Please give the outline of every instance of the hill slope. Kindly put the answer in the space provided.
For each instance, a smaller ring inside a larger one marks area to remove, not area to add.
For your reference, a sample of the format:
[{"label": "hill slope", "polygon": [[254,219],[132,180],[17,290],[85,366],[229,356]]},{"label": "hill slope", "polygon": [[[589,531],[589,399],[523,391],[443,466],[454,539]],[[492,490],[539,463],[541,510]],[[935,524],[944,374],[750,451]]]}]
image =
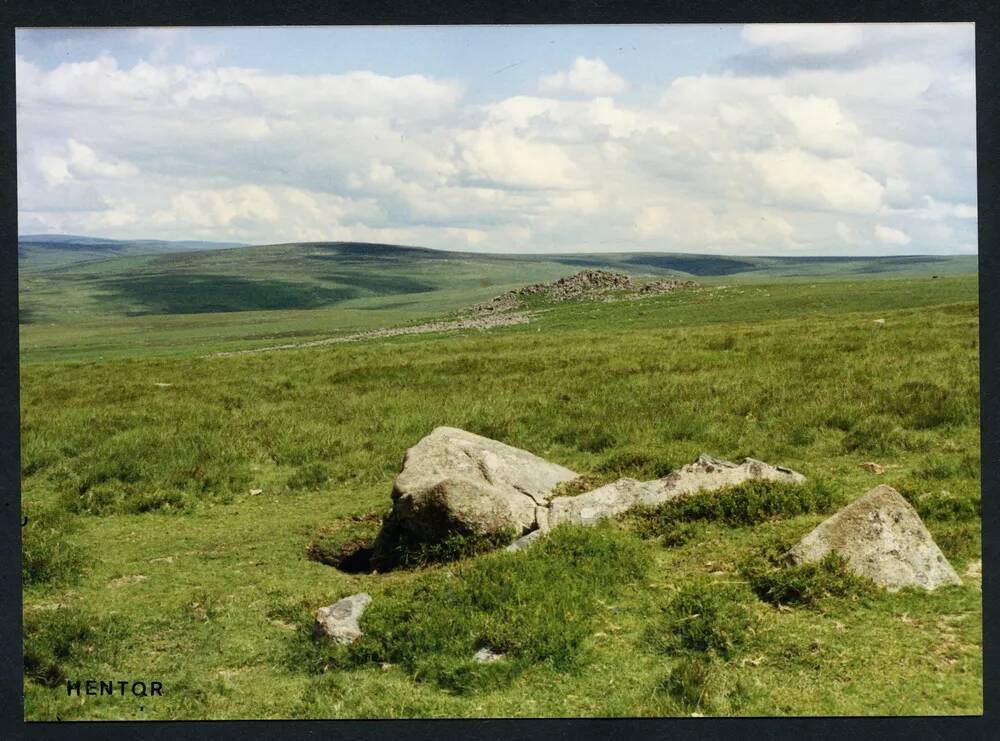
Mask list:
[{"label": "hill slope", "polygon": [[52,352],[102,356],[156,346],[199,347],[204,351],[275,343],[286,338],[319,339],[335,335],[433,320],[527,284],[554,281],[587,268],[600,268],[642,277],[693,278],[703,284],[762,283],[976,275],[976,257],[790,258],[638,253],[555,255],[504,255],[454,252],[380,244],[354,243],[309,243],[206,249],[151,242],[124,243],[74,240],[23,243],[29,253],[21,259],[20,296],[22,359]]},{"label": "hill slope", "polygon": [[124,256],[239,247],[245,246],[239,243],[196,241],[136,240],[118,240],[70,235],[19,235],[18,240],[18,256],[19,270],[22,274],[44,269]]},{"label": "hill slope", "polygon": [[[469,301],[489,297],[492,287],[557,279],[584,267],[611,269],[636,275],[739,279],[918,276],[967,274],[976,272],[976,256],[832,257],[735,257],[665,253],[630,253],[562,255],[505,255],[453,252],[380,244],[354,243],[311,243],[208,249],[209,243],[127,242],[71,239],[48,241],[32,237],[18,245],[23,283],[22,304],[27,322],[39,316],[55,322],[69,298],[74,314],[126,315],[175,314],[288,309],[307,309],[387,297],[404,297],[411,303],[427,294],[448,290],[468,293]],[[401,302],[382,300],[366,307],[377,308]]]}]

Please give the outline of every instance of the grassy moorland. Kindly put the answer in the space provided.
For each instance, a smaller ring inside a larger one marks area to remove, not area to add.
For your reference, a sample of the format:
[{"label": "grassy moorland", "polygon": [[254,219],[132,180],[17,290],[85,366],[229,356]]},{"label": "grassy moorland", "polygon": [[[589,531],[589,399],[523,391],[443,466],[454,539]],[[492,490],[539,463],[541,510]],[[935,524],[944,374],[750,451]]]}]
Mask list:
[{"label": "grassy moorland", "polygon": [[[982,597],[974,567],[980,557],[977,280],[974,276],[750,282],[725,278],[725,286],[617,303],[569,302],[545,306],[533,323],[496,330],[395,338],[234,357],[201,357],[214,350],[274,343],[268,333],[336,334],[333,308],[209,314],[90,317],[91,329],[23,325],[21,382],[24,533],[25,711],[28,719],[546,716],[976,714],[982,713]],[[526,554],[496,553],[384,574],[347,574],[310,558],[319,546],[370,534],[390,505],[389,491],[404,451],[437,425],[458,426],[529,450],[599,480],[658,477],[706,452],[728,458],[751,456],[801,470],[812,482],[797,494],[744,488],[701,506],[638,515],[591,529],[565,528]],[[873,591],[832,563],[808,572],[764,574],[766,558],[878,482],[893,485],[912,501],[964,582],[932,593]],[[360,590],[375,598],[361,623],[366,637],[350,649],[330,649],[309,638],[315,608]],[[65,679],[144,679],[163,681],[163,697],[67,697]],[[467,284],[487,297],[518,276],[476,279],[470,268]],[[505,651],[508,661],[474,665],[470,654],[484,644]],[[380,313],[377,327],[414,317]],[[858,468],[867,460],[886,466],[882,476]]]},{"label": "grassy moorland", "polygon": [[[785,278],[823,282],[834,280],[876,281],[888,277],[943,277],[975,273],[975,256],[941,257],[820,258],[728,257],[698,255],[633,253],[588,255],[506,255],[461,253],[383,245],[344,243],[294,244],[193,251],[184,243],[98,243],[61,242],[52,245],[30,242],[21,245],[20,274],[21,343],[25,357],[34,360],[92,360],[182,353],[210,346],[222,350],[328,337],[332,335],[427,320],[457,310],[526,283],[555,280],[588,266],[623,271],[634,276],[690,276],[705,284],[767,282]],[[838,289],[822,289],[833,303]]]}]

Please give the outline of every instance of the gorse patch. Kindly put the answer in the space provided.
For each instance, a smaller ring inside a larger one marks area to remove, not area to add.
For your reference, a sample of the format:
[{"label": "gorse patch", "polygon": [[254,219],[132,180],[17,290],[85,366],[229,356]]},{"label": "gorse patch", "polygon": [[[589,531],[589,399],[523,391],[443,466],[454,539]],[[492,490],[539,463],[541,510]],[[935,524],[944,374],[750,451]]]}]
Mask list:
[{"label": "gorse patch", "polygon": [[621,518],[627,525],[645,537],[663,537],[667,545],[685,541],[683,534],[690,531],[681,524],[702,521],[720,522],[733,527],[751,525],[775,518],[791,517],[803,514],[829,511],[838,500],[831,486],[820,480],[811,480],[802,485],[755,480],[722,489],[682,496],[659,505],[633,509]]},{"label": "gorse patch", "polygon": [[955,493],[940,489],[929,491],[917,482],[910,480],[898,487],[898,491],[914,508],[923,520],[949,521],[953,522],[970,521],[978,521],[981,517],[981,496],[977,490],[963,494]]},{"label": "gorse patch", "polygon": [[[456,694],[503,685],[532,665],[547,664],[560,671],[573,671],[582,665],[587,642],[600,615],[596,599],[616,594],[642,577],[648,567],[649,555],[642,543],[608,527],[587,528],[559,527],[525,553],[496,553],[456,566],[454,571],[428,573],[375,599],[360,621],[364,637],[347,649],[321,643],[305,651],[315,672],[331,665],[344,667],[386,663],[401,666],[415,681],[428,682]],[[471,660],[480,647],[505,655],[503,660],[483,665]]]},{"label": "gorse patch", "polygon": [[745,559],[740,565],[740,571],[760,599],[776,605],[798,605],[814,607],[825,597],[858,597],[875,593],[876,588],[874,583],[853,573],[842,556],[831,552],[818,561],[794,565],[785,556],[788,550],[788,544],[774,542]]}]

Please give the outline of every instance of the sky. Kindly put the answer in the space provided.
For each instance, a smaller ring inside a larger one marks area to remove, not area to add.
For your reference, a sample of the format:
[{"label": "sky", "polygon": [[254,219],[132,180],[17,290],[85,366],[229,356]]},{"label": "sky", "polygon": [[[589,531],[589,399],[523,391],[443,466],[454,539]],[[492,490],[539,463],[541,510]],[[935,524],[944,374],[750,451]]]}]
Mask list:
[{"label": "sky", "polygon": [[19,234],[58,233],[128,239],[174,239],[277,243],[315,241],[385,242],[453,250],[514,253],[659,251],[759,255],[976,254],[977,248],[974,24],[744,25],[17,29],[16,43]]}]

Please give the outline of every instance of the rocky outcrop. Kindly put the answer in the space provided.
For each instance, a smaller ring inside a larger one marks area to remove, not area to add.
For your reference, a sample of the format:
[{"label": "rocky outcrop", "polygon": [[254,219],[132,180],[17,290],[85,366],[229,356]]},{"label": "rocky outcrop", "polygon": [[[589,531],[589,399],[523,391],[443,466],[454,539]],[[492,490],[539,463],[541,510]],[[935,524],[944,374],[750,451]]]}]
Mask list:
[{"label": "rocky outcrop", "polygon": [[378,571],[396,567],[404,549],[417,544],[436,543],[454,534],[491,537],[509,531],[514,539],[507,548],[514,552],[531,546],[548,530],[560,524],[587,525],[619,515],[638,505],[653,506],[692,492],[713,490],[755,479],[801,484],[806,478],[797,472],[750,458],[734,463],[706,455],[661,479],[645,482],[624,478],[577,496],[551,496],[557,485],[578,478],[575,472],[512,446],[455,428],[439,427],[407,451],[392,493],[393,505],[374,543],[370,563]]},{"label": "rocky outcrop", "polygon": [[597,269],[588,269],[550,283],[536,283],[512,290],[470,308],[474,314],[498,314],[515,310],[523,306],[523,299],[530,296],[542,296],[551,301],[562,301],[588,298],[593,299],[629,292],[630,297],[637,298],[670,292],[683,288],[689,288],[698,285],[694,281],[673,279],[655,280],[640,284],[626,274]]},{"label": "rocky outcrop", "polygon": [[314,632],[315,637],[327,637],[340,644],[348,645],[361,638],[362,634],[359,625],[359,620],[371,601],[371,597],[366,593],[359,593],[342,599],[327,607],[322,607],[317,611]]},{"label": "rocky outcrop", "polygon": [[525,451],[457,428],[439,427],[407,451],[392,491],[392,508],[374,545],[373,564],[384,566],[391,561],[391,551],[401,539],[413,542],[434,542],[450,534],[491,535],[510,530],[519,535],[540,527],[539,516],[544,523],[549,496],[557,484],[578,478],[576,473]]},{"label": "rocky outcrop", "polygon": [[758,460],[747,458],[738,463],[722,460],[703,453],[694,463],[689,464],[661,479],[647,482],[640,482],[633,479],[623,478],[590,492],[571,497],[555,497],[549,504],[548,527],[566,523],[586,525],[607,518],[616,516],[636,506],[655,506],[685,494],[722,488],[751,480],[764,480],[797,484],[806,481],[803,475],[785,467],[771,465]]},{"label": "rocky outcrop", "polygon": [[961,581],[926,529],[915,509],[894,488],[880,484],[823,522],[801,540],[788,554],[793,563],[814,562],[831,552],[841,555],[854,573],[869,578],[891,592],[913,585],[930,591],[944,585],[959,585]]},{"label": "rocky outcrop", "polygon": [[679,289],[696,287],[698,285],[695,281],[687,280],[670,279],[668,280],[656,280],[642,285],[638,292],[641,295],[654,295],[658,294],[669,293]]}]

